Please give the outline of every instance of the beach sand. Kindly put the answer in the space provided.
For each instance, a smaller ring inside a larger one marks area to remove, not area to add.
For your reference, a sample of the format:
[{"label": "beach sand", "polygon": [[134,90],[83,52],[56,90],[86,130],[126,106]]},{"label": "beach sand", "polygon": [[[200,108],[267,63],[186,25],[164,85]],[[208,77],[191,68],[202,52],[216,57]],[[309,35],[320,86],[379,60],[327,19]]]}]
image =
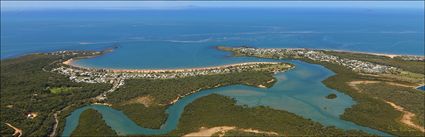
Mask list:
[{"label": "beach sand", "polygon": [[261,134],[266,134],[270,136],[276,136],[279,134],[275,132],[270,132],[257,130],[253,129],[240,129],[236,127],[232,126],[218,126],[220,127],[215,127],[209,128],[201,127],[199,131],[190,133],[183,136],[184,137],[209,137],[216,133],[219,133],[219,136],[223,136],[225,133],[226,132],[230,130],[238,130],[243,132],[247,132]]},{"label": "beach sand", "polygon": [[[124,73],[122,72],[129,73],[155,73],[174,72],[184,72],[203,71],[208,70],[221,69],[229,67],[233,67],[249,65],[268,64],[278,64],[278,62],[248,62],[244,63],[238,63],[225,65],[217,66],[205,67],[193,68],[173,69],[101,69],[104,70],[116,73]],[[74,64],[75,60],[74,59],[70,59],[68,60],[63,62],[63,64],[79,68],[88,69],[98,69],[96,68],[90,68],[81,66]]]}]

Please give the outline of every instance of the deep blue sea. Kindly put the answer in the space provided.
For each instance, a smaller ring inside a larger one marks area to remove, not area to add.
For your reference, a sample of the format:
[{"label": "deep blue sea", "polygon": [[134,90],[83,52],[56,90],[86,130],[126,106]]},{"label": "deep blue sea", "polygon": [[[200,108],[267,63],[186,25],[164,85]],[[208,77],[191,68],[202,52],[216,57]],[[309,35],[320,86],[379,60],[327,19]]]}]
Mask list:
[{"label": "deep blue sea", "polygon": [[229,54],[217,52],[212,47],[218,45],[237,46],[244,45],[258,47],[297,47],[348,50],[387,53],[423,55],[424,51],[424,14],[422,10],[381,8],[374,9],[358,8],[273,8],[269,9],[255,8],[192,8],[188,9],[168,10],[78,10],[1,11],[1,55],[2,59],[30,53],[69,49],[79,50],[84,49],[103,49],[115,43],[120,45],[119,49],[109,55],[77,62],[82,65],[96,67],[127,68],[178,68],[200,66],[207,66],[237,62],[224,59]]}]

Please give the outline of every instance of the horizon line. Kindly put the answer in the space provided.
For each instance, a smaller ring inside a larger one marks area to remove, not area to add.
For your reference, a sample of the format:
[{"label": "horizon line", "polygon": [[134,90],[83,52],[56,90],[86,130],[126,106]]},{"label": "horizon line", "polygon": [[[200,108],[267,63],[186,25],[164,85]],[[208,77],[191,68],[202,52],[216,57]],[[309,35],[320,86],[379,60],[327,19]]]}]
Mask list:
[{"label": "horizon line", "polygon": [[1,1],[1,11],[13,11],[36,10],[91,10],[89,9],[98,10],[149,10],[175,10],[184,9],[207,8],[391,8],[414,9],[424,9],[424,1],[352,1]]}]

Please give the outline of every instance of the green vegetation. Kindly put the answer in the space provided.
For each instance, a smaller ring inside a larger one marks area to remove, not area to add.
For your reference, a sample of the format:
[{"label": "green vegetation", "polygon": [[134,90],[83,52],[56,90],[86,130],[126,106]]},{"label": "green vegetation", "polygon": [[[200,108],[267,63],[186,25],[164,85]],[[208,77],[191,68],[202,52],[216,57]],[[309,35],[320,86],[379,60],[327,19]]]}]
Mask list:
[{"label": "green vegetation", "polygon": [[328,95],[325,97],[328,99],[334,99],[338,96],[336,94],[332,93]]},{"label": "green vegetation", "polygon": [[130,105],[126,105],[114,106],[115,109],[117,109],[121,111],[129,118],[140,126],[147,128],[158,129],[160,128],[163,123],[165,123],[166,119],[167,119],[167,115],[165,112],[166,107],[164,106],[158,106],[158,105],[147,107],[141,104],[128,104]]},{"label": "green vegetation", "polygon": [[[53,115],[56,111],[60,111],[67,106],[81,102],[87,101],[89,98],[93,97],[110,88],[110,85],[106,84],[98,84],[76,83],[71,81],[65,76],[47,71],[43,71],[43,67],[48,70],[54,62],[62,61],[70,57],[67,56],[39,54],[34,54],[25,56],[17,58],[1,60],[1,109],[0,114],[1,124],[1,136],[9,136],[14,132],[7,126],[3,123],[9,123],[23,130],[23,136],[47,136],[52,130],[53,125],[55,121]],[[76,88],[69,92],[58,94],[52,94],[49,88],[51,87],[82,87],[80,88]],[[38,113],[37,117],[31,118],[27,118],[27,114],[32,112]],[[59,130],[61,130],[62,126],[58,126]]]},{"label": "green vegetation", "polygon": [[396,110],[391,106],[379,98],[375,98],[364,93],[358,91],[352,87],[347,84],[352,81],[367,80],[383,80],[378,78],[374,77],[360,75],[349,70],[333,64],[322,64],[336,73],[336,75],[332,76],[322,82],[329,87],[345,93],[351,96],[357,103],[357,104],[345,110],[345,113],[340,118],[351,121],[360,125],[370,127],[396,135],[403,136],[415,136],[422,135],[421,132],[411,128],[397,121],[398,118],[401,117],[402,113]]},{"label": "green vegetation", "polygon": [[62,111],[58,114],[58,118],[59,122],[58,127],[56,134],[57,135],[61,135],[64,129],[66,122],[66,118],[75,110],[83,106],[91,104],[89,103],[91,102],[81,101],[79,102],[78,102],[74,104],[69,105],[62,109]]},{"label": "green vegetation", "polygon": [[326,55],[327,54],[333,55],[345,58],[359,60],[366,61],[379,64],[391,66],[400,68],[404,70],[412,72],[421,74],[425,74],[425,62],[421,61],[407,61],[397,57],[393,58],[388,57],[369,54],[359,53],[345,52],[325,51]]},{"label": "green vegetation", "polygon": [[[421,132],[409,127],[404,124],[400,123],[397,119],[401,117],[402,113],[396,110],[391,106],[384,102],[382,98],[377,98],[358,91],[352,87],[348,85],[349,82],[356,81],[383,81],[399,83],[406,83],[406,82],[380,77],[361,75],[350,70],[344,68],[338,65],[328,63],[324,63],[312,62],[313,63],[320,64],[331,70],[337,74],[323,81],[324,84],[330,88],[335,89],[339,91],[344,92],[352,97],[357,103],[357,104],[347,109],[341,117],[343,119],[351,121],[360,125],[371,127],[383,131],[396,135],[403,136],[416,136],[423,135]],[[420,105],[415,103],[411,105]]]},{"label": "green vegetation", "polygon": [[425,92],[421,91],[408,87],[404,87],[392,85],[390,85],[382,82],[380,83],[362,84],[357,86],[363,91],[363,92],[369,96],[377,97],[394,103],[410,111],[416,115],[417,115],[414,120],[415,123],[419,125],[425,125],[424,119],[425,115],[424,116],[425,106]]},{"label": "green vegetation", "polygon": [[[347,109],[341,117],[343,119],[351,121],[360,125],[369,127],[390,133],[395,135],[404,136],[423,136],[423,133],[404,124],[399,122],[402,113],[396,110],[384,101],[387,97],[392,96],[393,99],[398,98],[404,98],[406,95],[400,91],[401,94],[396,95],[392,95],[388,92],[383,92],[378,96],[370,96],[366,93],[360,92],[348,85],[349,82],[356,81],[374,81],[391,82],[406,85],[413,86],[423,81],[424,72],[422,70],[420,66],[424,67],[424,62],[406,61],[401,61],[397,58],[393,59],[381,56],[369,55],[365,58],[361,59],[359,55],[348,53],[348,55],[340,54],[335,54],[339,52],[332,52],[333,55],[342,56],[349,58],[374,62],[381,64],[379,61],[385,62],[387,64],[393,66],[400,66],[402,69],[411,71],[413,72],[404,72],[404,74],[396,75],[363,75],[352,71],[342,66],[325,62],[319,62],[301,58],[289,58],[292,59],[297,59],[305,61],[309,63],[318,64],[322,65],[336,73],[335,75],[330,77],[322,82],[328,87],[345,93],[352,97],[357,103],[357,104]],[[424,102],[424,99],[418,98],[417,100],[409,102],[403,102],[407,111],[414,112],[416,115],[414,119],[414,123],[422,123],[419,119],[423,119],[423,112],[419,112],[411,108],[423,108],[423,104],[418,102]],[[268,58],[282,59],[281,57],[267,54],[259,57]],[[238,53],[233,54],[237,56],[250,56]],[[379,91],[386,90],[381,87],[375,87],[383,89],[373,89]],[[232,51],[231,49],[225,48],[226,51]],[[409,62],[411,63],[401,64],[404,62]],[[394,89],[397,90],[401,87]],[[416,90],[412,88],[411,90]]]},{"label": "green vegetation", "polygon": [[[59,63],[74,57],[81,57],[81,55],[73,55],[70,51],[66,55],[56,54],[33,54],[17,58],[2,60],[1,69],[1,92],[2,96],[1,105],[1,122],[3,123],[7,122],[23,130],[24,136],[46,136],[52,132],[55,122],[54,113],[60,111],[58,118],[59,122],[56,134],[60,134],[62,132],[66,116],[75,109],[90,102],[90,99],[111,88],[110,84],[99,84],[77,83],[71,81],[65,76],[56,73],[48,72],[52,68],[57,67],[57,63]],[[266,83],[273,78],[271,72],[266,72],[262,68],[251,72],[246,72],[234,74],[216,75],[180,79],[162,80],[150,80],[144,79],[128,80],[129,86],[125,86],[120,90],[124,93],[124,97],[120,94],[112,95],[111,99],[113,103],[124,102],[128,99],[142,95],[147,94],[158,97],[154,99],[156,106],[145,107],[141,105],[131,104],[114,106],[123,111],[131,118],[144,127],[157,128],[162,124],[166,117],[164,110],[169,103],[179,96],[184,95],[192,91],[209,88],[221,85],[239,84],[272,86],[274,82]],[[1,135],[11,135],[14,131],[3,124],[1,124]],[[33,118],[28,118],[26,115],[33,112],[39,114]],[[150,85],[146,88],[139,83],[144,83]],[[145,111],[135,111],[140,108]],[[93,55],[88,51],[86,55]],[[176,86],[162,86],[171,84]],[[158,102],[166,105],[158,105]]]},{"label": "green vegetation", "polygon": [[[269,87],[273,85],[275,81],[267,83],[267,82],[274,78],[272,72],[258,71],[253,71],[251,72],[245,72],[225,74],[192,77],[173,79],[132,79],[126,80],[126,84],[118,90],[108,95],[110,101],[116,109],[123,111],[127,116],[141,126],[151,128],[159,128],[165,121],[167,117],[165,110],[168,105],[179,96],[188,94],[193,91],[197,91],[216,87],[217,86],[223,86],[235,84],[243,84],[255,86],[258,85],[262,85]],[[151,106],[147,107],[141,104],[128,104],[130,99],[131,100],[143,96],[149,96],[153,98],[152,102],[150,102]]]},{"label": "green vegetation", "polygon": [[248,128],[269,132],[276,132],[280,135],[295,136],[364,136],[369,135],[359,131],[346,131],[332,127],[325,127],[320,124],[285,111],[277,110],[262,106],[256,107],[247,107],[236,105],[236,101],[231,99],[231,98],[215,94],[213,94],[199,99],[186,106],[178,125],[177,129],[168,134],[172,136],[181,136],[193,132],[197,132],[202,127],[210,128],[220,126],[234,126],[239,128],[250,129]]},{"label": "green vegetation", "polygon": [[90,109],[88,109],[81,113],[78,126],[77,127],[72,133],[71,136],[117,136],[116,132],[111,129],[105,122],[102,118],[102,115],[98,112],[96,110]]},{"label": "green vegetation", "polygon": [[160,104],[167,105],[178,97],[178,96],[185,95],[193,91],[197,91],[202,89],[206,89],[213,88],[217,86],[223,86],[237,84],[242,84],[249,85],[253,86],[262,85],[269,87],[273,85],[275,81],[268,83],[266,82],[274,78],[272,72],[256,71],[249,72],[231,73],[227,74],[211,75],[192,77],[181,78],[175,79],[132,79],[126,80],[126,84],[120,88],[115,92],[108,94],[109,101],[115,104],[124,102],[137,97],[144,96],[151,96],[155,99],[153,104]]}]

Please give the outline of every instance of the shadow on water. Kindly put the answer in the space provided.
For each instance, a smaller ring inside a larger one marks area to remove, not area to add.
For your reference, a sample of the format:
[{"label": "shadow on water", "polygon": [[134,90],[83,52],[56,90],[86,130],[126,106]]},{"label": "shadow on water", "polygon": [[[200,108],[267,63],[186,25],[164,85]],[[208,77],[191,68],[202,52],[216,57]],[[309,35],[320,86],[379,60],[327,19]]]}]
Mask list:
[{"label": "shadow on water", "polygon": [[[139,134],[148,135],[154,135],[165,134],[175,129],[185,106],[197,99],[215,93],[231,97],[236,99],[239,105],[246,105],[251,107],[258,106],[268,106],[275,109],[288,111],[320,123],[327,126],[333,126],[344,129],[352,129],[361,130],[369,133],[378,135],[389,136],[389,134],[366,127],[360,126],[348,121],[342,120],[338,117],[343,114],[345,109],[351,107],[356,102],[349,96],[324,86],[321,81],[335,74],[321,65],[315,65],[300,61],[284,61],[296,65],[295,69],[282,73],[277,73],[274,77],[278,80],[273,87],[266,89],[253,87],[242,85],[234,85],[205,90],[192,94],[181,99],[167,109],[168,117],[166,121],[160,129],[152,129],[144,128],[139,126],[131,120],[123,113],[107,106],[99,105],[89,105],[75,110],[67,117],[64,131],[61,136],[70,136],[73,130],[78,126],[79,116],[85,110],[91,108],[100,112],[103,116],[103,118],[108,125],[120,135],[135,135]],[[325,96],[331,93],[337,94],[337,98],[333,99],[326,99]],[[263,59],[269,61],[277,61],[275,60]]]}]

